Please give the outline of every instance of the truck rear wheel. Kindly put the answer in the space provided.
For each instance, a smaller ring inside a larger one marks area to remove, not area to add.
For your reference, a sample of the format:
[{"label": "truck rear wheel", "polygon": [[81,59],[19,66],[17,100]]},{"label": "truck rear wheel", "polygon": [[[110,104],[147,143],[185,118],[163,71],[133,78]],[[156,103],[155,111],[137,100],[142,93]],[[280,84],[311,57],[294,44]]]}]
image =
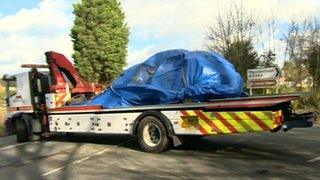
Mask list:
[{"label": "truck rear wheel", "polygon": [[24,120],[22,119],[17,119],[16,122],[16,132],[17,142],[21,143],[26,142],[30,141],[29,140],[28,132],[26,124]]},{"label": "truck rear wheel", "polygon": [[144,118],[143,118],[139,124],[138,127],[138,141],[142,149],[147,152],[158,153],[160,153],[168,149],[170,143],[167,131],[165,127],[161,121],[157,118],[153,116],[148,116]]}]

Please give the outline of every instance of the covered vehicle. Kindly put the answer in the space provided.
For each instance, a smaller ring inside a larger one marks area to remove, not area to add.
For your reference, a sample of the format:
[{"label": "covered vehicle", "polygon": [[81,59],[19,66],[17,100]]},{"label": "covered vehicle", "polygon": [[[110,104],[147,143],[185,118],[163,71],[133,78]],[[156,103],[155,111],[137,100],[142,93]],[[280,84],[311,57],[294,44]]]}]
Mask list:
[{"label": "covered vehicle", "polygon": [[221,56],[217,54],[209,52],[201,51],[173,50],[168,50],[156,54],[145,61],[130,68],[124,71],[118,79],[114,81],[112,85],[102,93],[91,100],[85,105],[101,105],[105,108],[117,108],[144,105],[166,104],[177,103],[185,101],[200,102],[206,102],[211,99],[224,98],[230,98],[239,97],[244,95],[243,88],[243,81],[240,75],[236,71],[233,65]]}]

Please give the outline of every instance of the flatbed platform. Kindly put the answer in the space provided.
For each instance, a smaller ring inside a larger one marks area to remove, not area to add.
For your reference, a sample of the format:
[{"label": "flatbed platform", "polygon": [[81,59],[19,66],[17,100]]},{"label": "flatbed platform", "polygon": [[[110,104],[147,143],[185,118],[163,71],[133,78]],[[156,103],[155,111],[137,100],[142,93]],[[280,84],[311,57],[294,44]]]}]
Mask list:
[{"label": "flatbed platform", "polygon": [[133,112],[149,110],[170,110],[193,109],[206,109],[211,111],[218,110],[243,109],[269,108],[274,106],[294,100],[300,97],[300,94],[278,94],[280,95],[260,96],[244,97],[238,98],[218,99],[212,100],[208,102],[203,103],[187,103],[171,104],[153,105],[149,105],[129,107],[123,108],[103,109],[102,106],[68,106],[51,109],[47,110],[49,114],[80,113],[104,113],[127,112]]}]

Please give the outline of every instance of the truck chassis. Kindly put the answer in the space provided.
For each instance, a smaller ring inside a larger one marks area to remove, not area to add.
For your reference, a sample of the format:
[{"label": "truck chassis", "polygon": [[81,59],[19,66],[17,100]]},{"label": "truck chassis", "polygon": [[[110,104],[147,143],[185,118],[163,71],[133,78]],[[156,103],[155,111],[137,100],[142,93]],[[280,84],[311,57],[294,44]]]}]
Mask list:
[{"label": "truck chassis", "polygon": [[216,100],[206,103],[199,103],[179,104],[163,105],[141,106],[128,108],[110,109],[102,109],[98,106],[66,107],[51,109],[48,112],[49,128],[50,132],[70,132],[75,133],[79,132],[86,133],[117,134],[129,134],[137,136],[141,148],[146,151],[158,153],[167,150],[171,142],[174,146],[181,145],[180,136],[203,136],[223,134],[268,131],[275,132],[283,128],[286,130],[293,127],[310,127],[314,118],[313,114],[294,115],[290,110],[290,101],[300,96],[297,94],[288,94],[286,95],[267,96]]}]

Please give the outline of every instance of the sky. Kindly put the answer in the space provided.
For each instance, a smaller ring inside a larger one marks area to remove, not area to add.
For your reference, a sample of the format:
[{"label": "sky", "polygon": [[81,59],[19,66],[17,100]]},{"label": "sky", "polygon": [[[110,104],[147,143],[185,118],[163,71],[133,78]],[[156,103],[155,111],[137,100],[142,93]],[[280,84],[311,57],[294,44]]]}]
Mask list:
[{"label": "sky", "polygon": [[[224,7],[229,7],[231,0],[120,0],[123,9],[126,15],[126,21],[130,28],[131,33],[129,39],[128,55],[127,59],[128,67],[140,62],[157,52],[169,49],[176,49],[203,50],[206,29],[209,24],[214,24],[214,17],[218,10],[223,11]],[[73,24],[74,17],[72,4],[81,0],[0,0],[0,77],[4,74],[13,74],[21,71],[20,65],[23,63],[45,63],[45,59],[44,52],[51,50],[63,53],[70,59],[73,52],[71,39],[69,35]],[[320,0],[236,0],[237,3],[242,3],[247,9],[256,13],[258,20],[262,22],[266,19],[273,17],[278,23],[278,27],[275,39],[265,45],[275,47],[276,53],[283,53],[284,46],[282,34],[286,31],[291,20],[306,16],[313,16],[320,17]],[[277,60],[279,64],[283,63],[285,57],[280,55]],[[264,51],[264,47],[259,47],[259,51]]]}]

